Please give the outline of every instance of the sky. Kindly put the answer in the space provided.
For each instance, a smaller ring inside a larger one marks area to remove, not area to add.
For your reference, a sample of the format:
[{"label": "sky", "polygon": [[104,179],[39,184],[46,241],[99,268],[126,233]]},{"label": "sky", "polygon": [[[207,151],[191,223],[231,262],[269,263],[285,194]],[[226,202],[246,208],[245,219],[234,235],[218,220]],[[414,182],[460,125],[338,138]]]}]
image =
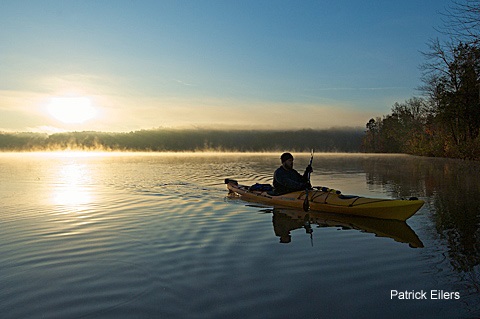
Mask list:
[{"label": "sky", "polygon": [[156,128],[297,129],[322,129],[336,127],[364,127],[370,118],[388,114],[394,104],[420,95],[421,73],[419,66],[425,61],[421,51],[426,51],[428,41],[441,35],[437,30],[442,24],[442,14],[453,2],[445,0],[319,0],[315,1],[255,0],[154,0],[121,0],[49,1],[1,0],[0,5],[0,131],[27,131],[52,133],[62,131],[99,131],[122,132]]}]

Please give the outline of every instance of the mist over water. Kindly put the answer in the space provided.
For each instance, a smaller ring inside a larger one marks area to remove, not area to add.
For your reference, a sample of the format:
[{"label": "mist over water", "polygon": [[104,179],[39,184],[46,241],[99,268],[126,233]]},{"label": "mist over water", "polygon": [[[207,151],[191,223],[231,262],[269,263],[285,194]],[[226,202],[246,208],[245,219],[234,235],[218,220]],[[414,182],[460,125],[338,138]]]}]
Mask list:
[{"label": "mist over water", "polygon": [[[2,201],[0,216],[0,283],[0,312],[3,318],[283,318],[351,317],[376,318],[471,318],[480,316],[478,230],[479,212],[478,163],[397,155],[334,154],[315,154],[312,184],[340,189],[344,194],[391,198],[416,196],[426,201],[426,205],[406,223],[380,224],[374,220],[341,218],[320,214],[312,215],[310,235],[300,212],[256,206],[228,196],[223,179],[233,178],[244,184],[270,183],[274,169],[280,165],[278,153],[260,154],[88,153],[61,152],[57,153],[13,153],[0,155],[0,197]],[[391,300],[391,290],[405,291],[436,290],[459,292],[459,300]],[[295,154],[295,169],[302,170],[308,164],[309,154]],[[290,235],[288,243],[281,243],[281,235]]]},{"label": "mist over water", "polygon": [[173,152],[215,151],[230,152],[257,152],[290,150],[301,151],[309,151],[313,148],[318,152],[356,152],[360,151],[364,134],[363,129],[354,128],[319,130],[306,129],[302,130],[247,130],[239,130],[233,127],[229,130],[211,129],[161,129],[143,130],[126,133],[98,132],[91,131],[77,132],[68,132],[49,134],[25,132],[21,133],[6,133],[0,132],[0,151],[46,151],[69,150],[108,151],[150,151]]}]

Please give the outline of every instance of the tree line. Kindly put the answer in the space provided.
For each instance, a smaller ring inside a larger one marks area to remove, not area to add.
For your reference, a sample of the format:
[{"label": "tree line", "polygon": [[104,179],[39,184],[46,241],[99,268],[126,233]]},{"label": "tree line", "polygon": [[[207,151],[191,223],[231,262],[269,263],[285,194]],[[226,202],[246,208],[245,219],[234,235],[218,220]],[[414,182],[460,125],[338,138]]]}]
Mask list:
[{"label": "tree line", "polygon": [[360,129],[339,129],[317,130],[308,129],[285,131],[262,131],[248,130],[226,131],[210,129],[161,129],[142,130],[125,133],[115,133],[90,131],[57,133],[51,135],[42,133],[0,133],[0,151],[39,151],[62,150],[92,150],[115,151],[147,151],[170,152],[222,151],[249,152],[282,151],[286,150],[300,152],[314,150],[320,152],[359,152],[364,132]]},{"label": "tree line", "polygon": [[390,114],[370,120],[366,125],[366,132],[363,142],[363,150],[367,152],[383,152],[392,153],[396,152],[428,156],[448,157],[480,160],[480,0],[469,0],[464,3],[455,2],[445,15],[447,19],[441,32],[449,36],[449,40],[444,42],[437,39],[431,40],[428,44],[428,51],[424,52],[425,62],[421,65],[423,85],[418,89],[423,93],[421,97],[413,97],[402,103],[394,103]]}]

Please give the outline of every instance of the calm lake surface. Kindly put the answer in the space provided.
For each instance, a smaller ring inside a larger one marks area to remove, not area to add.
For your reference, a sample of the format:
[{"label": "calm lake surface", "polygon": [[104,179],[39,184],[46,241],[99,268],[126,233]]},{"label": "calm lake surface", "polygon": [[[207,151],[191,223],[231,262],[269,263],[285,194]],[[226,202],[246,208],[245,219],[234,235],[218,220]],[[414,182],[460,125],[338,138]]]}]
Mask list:
[{"label": "calm lake surface", "polygon": [[[311,184],[339,189],[342,193],[385,198],[419,197],[427,202],[407,223],[343,218],[312,213],[306,222],[301,212],[256,206],[228,196],[223,180],[229,176],[244,184],[271,183],[272,172],[279,166],[279,154],[197,154],[73,153],[49,153],[0,154],[0,318],[478,318],[480,314],[480,164],[473,162],[391,155],[315,154]],[[302,171],[309,161],[309,154],[297,154],[295,168]],[[390,297],[394,289],[408,298],[406,292],[418,292],[419,299]]]}]

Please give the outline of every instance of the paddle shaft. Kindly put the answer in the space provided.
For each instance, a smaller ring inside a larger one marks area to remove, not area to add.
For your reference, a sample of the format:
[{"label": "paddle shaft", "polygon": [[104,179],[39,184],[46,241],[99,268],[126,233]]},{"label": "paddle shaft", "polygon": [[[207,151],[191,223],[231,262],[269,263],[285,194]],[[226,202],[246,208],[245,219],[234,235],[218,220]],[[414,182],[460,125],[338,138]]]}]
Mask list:
[{"label": "paddle shaft", "polygon": [[[311,171],[307,172],[307,185],[305,193],[305,199],[303,204],[303,208],[306,213],[309,209],[308,188],[308,184],[310,184],[310,175]],[[309,161],[309,166],[311,167],[313,160],[314,151],[312,148],[310,163]]]}]

